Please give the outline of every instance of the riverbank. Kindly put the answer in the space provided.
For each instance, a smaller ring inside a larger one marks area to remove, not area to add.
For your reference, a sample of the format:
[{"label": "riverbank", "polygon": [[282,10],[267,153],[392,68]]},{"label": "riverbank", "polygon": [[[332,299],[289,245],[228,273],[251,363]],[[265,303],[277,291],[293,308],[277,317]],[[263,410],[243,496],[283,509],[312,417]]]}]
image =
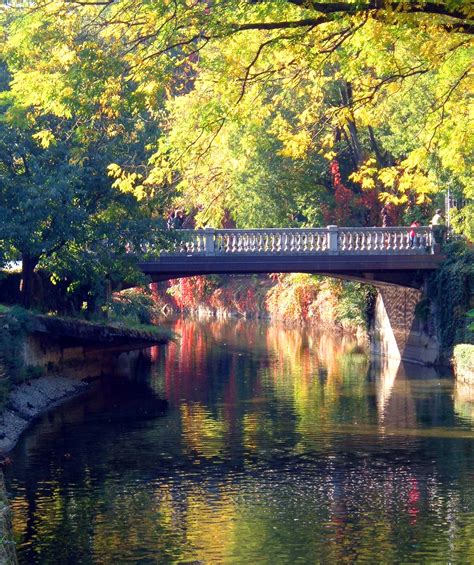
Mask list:
[{"label": "riverbank", "polygon": [[167,343],[171,338],[171,333],[158,327],[127,328],[109,324],[88,323],[87,321],[32,314],[21,309],[17,315],[14,310],[3,312],[1,329],[0,356],[0,383],[2,393],[0,407],[0,455],[12,449],[22,433],[35,418],[60,403],[84,392],[91,380],[106,374],[128,374],[139,357],[139,351],[152,346]]},{"label": "riverbank", "polygon": [[0,456],[11,450],[15,445],[23,432],[35,418],[57,405],[85,391],[88,385],[85,381],[69,377],[56,375],[49,375],[25,382],[13,388],[7,398],[5,410],[0,415]]},{"label": "riverbank", "polygon": [[237,318],[269,320],[291,326],[311,325],[330,331],[343,331],[361,334],[368,332],[369,312],[375,295],[372,287],[306,274],[292,273],[267,276],[249,275],[194,276],[152,285],[152,295],[158,309],[165,313],[181,313],[221,319]]}]

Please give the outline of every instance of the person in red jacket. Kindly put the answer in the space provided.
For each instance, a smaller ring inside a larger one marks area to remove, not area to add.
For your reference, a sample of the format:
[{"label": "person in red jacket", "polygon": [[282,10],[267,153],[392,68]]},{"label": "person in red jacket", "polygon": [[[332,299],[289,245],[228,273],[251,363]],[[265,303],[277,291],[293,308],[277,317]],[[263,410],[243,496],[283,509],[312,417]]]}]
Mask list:
[{"label": "person in red jacket", "polygon": [[414,247],[415,246],[415,242],[418,243],[418,239],[419,239],[416,232],[416,228],[420,226],[420,222],[417,220],[415,220],[411,223],[410,228],[411,228],[409,234],[410,247]]}]

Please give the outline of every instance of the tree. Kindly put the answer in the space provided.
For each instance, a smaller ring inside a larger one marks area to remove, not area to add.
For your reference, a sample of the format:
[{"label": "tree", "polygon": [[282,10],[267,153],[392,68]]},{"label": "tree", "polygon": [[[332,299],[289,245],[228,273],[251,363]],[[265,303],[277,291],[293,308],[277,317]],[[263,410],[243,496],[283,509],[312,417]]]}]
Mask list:
[{"label": "tree", "polygon": [[70,305],[62,299],[61,306],[67,310],[74,302],[74,296],[83,296],[93,305],[104,301],[106,284],[141,281],[131,251],[139,251],[144,240],[152,240],[150,203],[142,204],[132,195],[116,190],[106,168],[113,159],[126,159],[130,154],[139,156],[140,162],[146,158],[143,139],[131,139],[123,129],[121,136],[110,134],[110,129],[117,126],[117,120],[103,120],[100,128],[96,125],[93,137],[83,132],[74,120],[47,115],[36,116],[29,109],[19,106],[8,89],[1,93],[3,105],[0,115],[0,241],[4,241],[3,250],[8,258],[22,260],[22,287],[23,305],[30,306],[33,300],[32,289],[35,268],[39,267],[48,274],[54,284],[60,284],[69,297]]},{"label": "tree", "polygon": [[[354,209],[369,191],[378,199],[404,207],[411,203],[423,204],[437,198],[448,182],[466,196],[470,196],[467,179],[472,145],[468,124],[468,83],[472,54],[473,8],[460,0],[445,2],[323,2],[277,1],[246,3],[231,1],[191,5],[180,1],[101,0],[50,3],[38,2],[22,11],[9,25],[5,54],[13,73],[12,92],[21,103],[60,117],[81,116],[84,121],[119,112],[126,107],[137,113],[143,109],[158,119],[167,136],[159,138],[158,149],[138,175],[134,166],[113,167],[118,186],[143,198],[162,190],[169,194],[176,190],[186,203],[199,207],[203,223],[213,216],[218,220],[230,204],[241,225],[260,220],[251,214],[259,208],[270,223],[283,220],[272,212],[283,191],[292,204],[305,199],[306,188],[292,190],[284,179],[292,178],[304,187],[315,186],[316,201],[332,190],[328,165],[337,157],[344,185],[354,192]],[[163,96],[169,99],[164,111]]]}]

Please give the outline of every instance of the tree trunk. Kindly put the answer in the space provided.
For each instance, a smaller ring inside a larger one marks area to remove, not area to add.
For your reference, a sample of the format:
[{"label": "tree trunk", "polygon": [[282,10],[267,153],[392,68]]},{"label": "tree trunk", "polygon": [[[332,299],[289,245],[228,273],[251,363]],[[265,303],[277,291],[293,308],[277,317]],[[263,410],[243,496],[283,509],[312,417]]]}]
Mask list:
[{"label": "tree trunk", "polygon": [[22,256],[22,268],[21,293],[22,305],[26,308],[30,308],[33,303],[34,270],[38,263],[39,257],[32,257],[29,253],[24,253]]},{"label": "tree trunk", "polygon": [[350,83],[346,82],[340,88],[341,99],[343,104],[350,112],[351,118],[347,120],[348,137],[346,133],[346,137],[353,155],[353,161],[357,170],[363,162],[363,153],[353,112],[353,101],[352,88]]}]

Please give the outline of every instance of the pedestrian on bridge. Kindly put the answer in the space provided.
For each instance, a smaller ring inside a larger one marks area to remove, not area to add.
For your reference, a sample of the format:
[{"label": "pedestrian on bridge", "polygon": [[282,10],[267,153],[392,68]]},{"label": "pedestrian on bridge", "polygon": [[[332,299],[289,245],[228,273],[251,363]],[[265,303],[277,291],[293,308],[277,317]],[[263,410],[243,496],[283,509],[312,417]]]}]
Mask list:
[{"label": "pedestrian on bridge", "polygon": [[176,209],[169,214],[167,221],[167,226],[168,230],[181,229],[185,220],[184,213],[183,209]]},{"label": "pedestrian on bridge", "polygon": [[414,247],[416,242],[417,245],[419,242],[419,237],[417,234],[416,228],[420,227],[420,223],[418,220],[414,220],[411,224],[410,226],[409,239],[410,243],[410,247]]},{"label": "pedestrian on bridge", "polygon": [[442,244],[446,233],[445,219],[442,213],[442,209],[437,209],[434,216],[431,220],[430,225],[432,227],[434,243],[438,244]]}]

